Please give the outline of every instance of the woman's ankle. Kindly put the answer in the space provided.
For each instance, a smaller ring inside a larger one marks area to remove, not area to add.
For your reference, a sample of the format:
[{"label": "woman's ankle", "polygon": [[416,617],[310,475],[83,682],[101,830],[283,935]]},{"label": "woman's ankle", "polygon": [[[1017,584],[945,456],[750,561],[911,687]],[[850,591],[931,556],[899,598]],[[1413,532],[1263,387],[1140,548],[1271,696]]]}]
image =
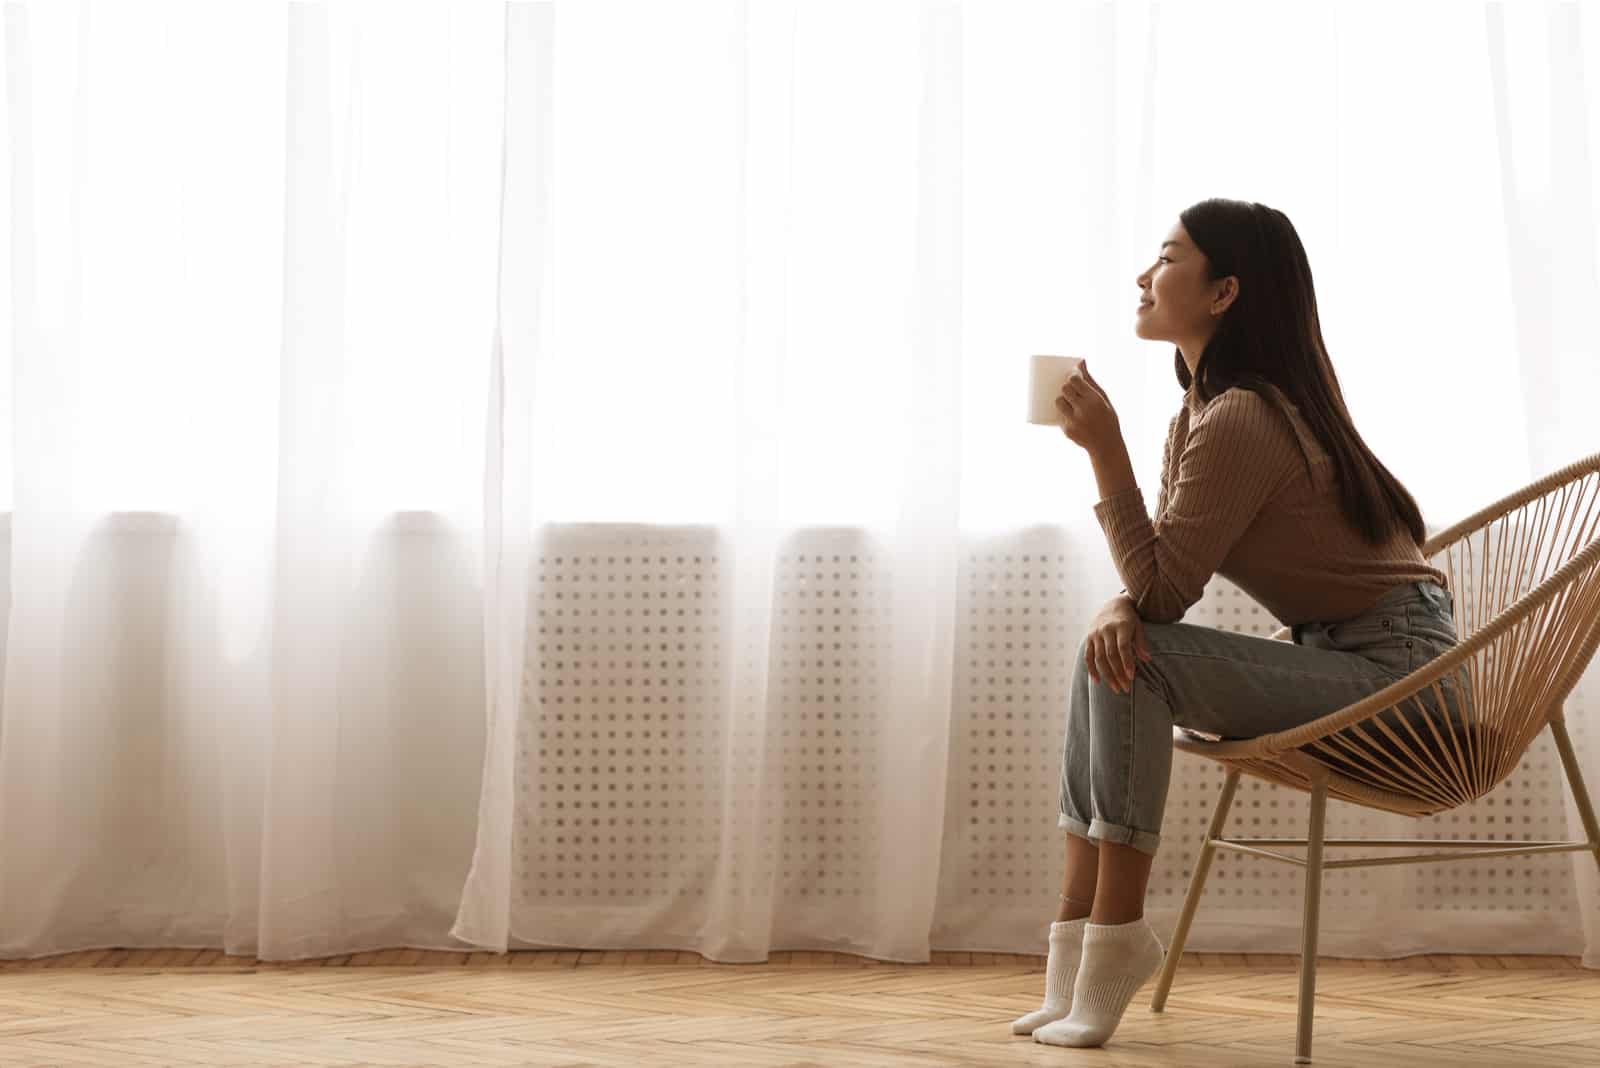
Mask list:
[{"label": "woman's ankle", "polygon": [[1088,917],[1091,913],[1094,902],[1094,895],[1092,887],[1082,896],[1069,894],[1065,892],[1058,894],[1058,912],[1056,922],[1068,922]]},{"label": "woman's ankle", "polygon": [[1091,916],[1090,922],[1103,926],[1121,925],[1135,921],[1143,917],[1142,906],[1137,913],[1131,915],[1124,911],[1103,910],[1105,915],[1100,919],[1094,919],[1092,912],[1085,914]]}]

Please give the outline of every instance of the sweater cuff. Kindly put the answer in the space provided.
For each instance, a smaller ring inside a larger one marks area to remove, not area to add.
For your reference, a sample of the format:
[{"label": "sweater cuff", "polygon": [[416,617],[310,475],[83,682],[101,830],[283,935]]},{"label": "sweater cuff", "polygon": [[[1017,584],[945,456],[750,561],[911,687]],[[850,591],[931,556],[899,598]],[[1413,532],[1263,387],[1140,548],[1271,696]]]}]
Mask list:
[{"label": "sweater cuff", "polygon": [[1097,502],[1095,506],[1097,511],[1101,508],[1126,499],[1133,499],[1139,501],[1142,505],[1142,490],[1137,484],[1127,489],[1113,494]]},{"label": "sweater cuff", "polygon": [[1137,485],[1129,489],[1112,495],[1097,502],[1092,509],[1103,526],[1112,525],[1127,526],[1127,520],[1142,518],[1148,522],[1149,518],[1145,510],[1142,491]]}]

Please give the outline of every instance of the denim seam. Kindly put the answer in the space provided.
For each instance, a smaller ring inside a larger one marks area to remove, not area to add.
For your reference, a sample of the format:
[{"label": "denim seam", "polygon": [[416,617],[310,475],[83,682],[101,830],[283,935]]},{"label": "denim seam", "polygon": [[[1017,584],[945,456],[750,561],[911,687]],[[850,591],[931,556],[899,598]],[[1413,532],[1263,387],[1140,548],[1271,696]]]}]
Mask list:
[{"label": "denim seam", "polygon": [[[1346,682],[1351,680],[1342,676],[1328,676],[1313,672],[1306,672],[1291,668],[1274,665],[1248,665],[1254,670],[1280,672],[1297,676],[1304,679],[1312,679],[1325,682]],[[1181,656],[1239,663],[1236,658],[1208,653],[1201,653],[1176,650],[1164,650],[1161,655],[1168,656]],[[1350,655],[1366,660],[1361,654],[1339,650],[1327,650],[1337,652],[1345,652]],[[1367,661],[1382,670],[1386,670],[1372,661]]]},{"label": "denim seam", "polygon": [[[1137,728],[1138,718],[1134,711],[1134,688],[1130,686],[1128,696],[1129,710],[1128,721],[1129,725],[1128,738],[1127,768],[1123,780],[1127,785],[1127,796],[1122,824],[1131,827],[1131,817],[1134,800],[1137,793],[1133,778],[1137,748]],[[1133,682],[1137,683],[1137,677]]]}]

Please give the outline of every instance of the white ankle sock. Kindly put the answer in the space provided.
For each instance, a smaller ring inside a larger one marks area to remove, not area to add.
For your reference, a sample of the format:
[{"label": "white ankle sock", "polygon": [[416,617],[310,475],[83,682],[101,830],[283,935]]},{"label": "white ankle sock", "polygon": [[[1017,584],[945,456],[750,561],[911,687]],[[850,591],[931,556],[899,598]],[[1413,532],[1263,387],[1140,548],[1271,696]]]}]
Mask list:
[{"label": "white ankle sock", "polygon": [[1030,1034],[1037,1026],[1065,1018],[1070,1011],[1074,982],[1080,961],[1083,932],[1088,920],[1086,915],[1075,920],[1052,922],[1049,934],[1049,948],[1046,969],[1046,991],[1042,1007],[1012,1022],[1013,1034]]},{"label": "white ankle sock", "polygon": [[1142,985],[1159,970],[1166,952],[1155,933],[1143,917],[1127,923],[1114,925],[1086,924],[1083,940],[1083,958],[1075,983],[1070,1015],[1033,1031],[1034,1040],[1057,1045],[1084,1047],[1101,1045],[1114,1032],[1129,1002]]}]

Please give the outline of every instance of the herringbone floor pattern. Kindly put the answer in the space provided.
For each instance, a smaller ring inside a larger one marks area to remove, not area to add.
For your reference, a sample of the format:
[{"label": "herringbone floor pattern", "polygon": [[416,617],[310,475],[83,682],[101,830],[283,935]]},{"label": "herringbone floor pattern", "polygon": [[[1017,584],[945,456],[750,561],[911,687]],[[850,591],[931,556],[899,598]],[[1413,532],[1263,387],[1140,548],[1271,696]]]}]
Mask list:
[{"label": "herringbone floor pattern", "polygon": [[[318,961],[264,963],[208,950],[103,950],[0,964],[0,1065],[361,1065],[874,1066],[1088,1065],[1241,1068],[1292,1063],[1298,966],[1296,956],[1185,954],[1164,1014],[1149,1012],[1154,979],[1136,996],[1115,1035],[1103,1049],[1068,1049],[1009,1034],[1010,1020],[1038,1006],[1043,990],[1043,957],[937,952],[931,964],[895,964],[829,953],[773,953],[770,963],[727,966],[675,951],[448,953],[395,949]],[[1580,968],[1576,957],[1422,957],[1390,961],[1319,960],[1313,1063],[1331,1068],[1581,1067],[1600,1065],[1600,972]]]}]

